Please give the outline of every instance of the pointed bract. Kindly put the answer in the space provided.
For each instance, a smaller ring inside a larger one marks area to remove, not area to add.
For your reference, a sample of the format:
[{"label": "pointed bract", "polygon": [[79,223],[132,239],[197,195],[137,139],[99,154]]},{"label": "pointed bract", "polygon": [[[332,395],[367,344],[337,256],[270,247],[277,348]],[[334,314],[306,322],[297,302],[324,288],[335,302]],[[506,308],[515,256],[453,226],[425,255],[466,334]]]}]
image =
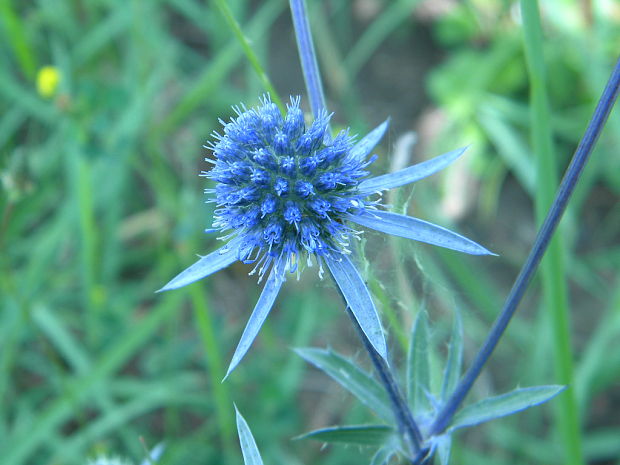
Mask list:
[{"label": "pointed bract", "polygon": [[440,226],[415,218],[394,213],[376,210],[371,212],[366,212],[358,215],[348,214],[347,219],[363,226],[396,236],[402,237],[474,255],[495,255],[477,243],[460,235]]},{"label": "pointed bract", "polygon": [[239,439],[245,465],[263,465],[262,459],[254,438],[248,424],[240,413],[235,404],[236,421]]},{"label": "pointed bract", "polygon": [[338,255],[332,255],[324,259],[330,271],[343,295],[355,318],[366,336],[380,356],[387,360],[387,348],[379,316],[368,289],[352,261],[347,255],[342,254]]},{"label": "pointed bract", "polygon": [[389,125],[389,118],[369,133],[353,146],[349,153],[349,157],[356,159],[364,159],[377,145],[383,137]]},{"label": "pointed bract", "polygon": [[415,182],[431,175],[443,169],[453,162],[464,153],[467,147],[464,147],[438,156],[426,161],[395,172],[371,178],[361,182],[358,188],[363,195],[368,195]]},{"label": "pointed bract", "polygon": [[239,343],[232,358],[224,380],[225,380],[236,367],[249,349],[274,304],[275,300],[284,281],[284,276],[285,270],[280,260],[273,267],[267,280],[257,303],[244,330]]},{"label": "pointed bract", "polygon": [[313,122],[306,126],[300,97],[292,97],[284,115],[266,94],[255,108],[234,107],[236,116],[224,123],[222,133],[213,132],[213,141],[205,147],[213,151],[212,169],[200,174],[216,182],[215,187],[205,190],[216,207],[211,231],[218,231],[228,245],[202,258],[173,279],[157,292],[179,288],[223,269],[237,260],[255,265],[250,274],[257,273],[260,281],[273,270],[245,329],[226,375],[231,373],[248,350],[270,310],[284,279],[284,272],[300,272],[305,263],[311,264],[314,258],[320,263],[326,263],[361,329],[381,357],[387,358],[387,348],[378,314],[366,285],[348,257],[351,241],[357,234],[347,220],[388,233],[475,254],[490,254],[479,245],[443,228],[410,217],[375,211],[380,202],[368,197],[377,192],[419,180],[445,167],[463,153],[464,149],[456,150],[398,172],[365,180],[375,156],[369,156],[388,130],[388,119],[355,144],[347,128],[330,138],[330,115],[324,110],[317,111]]},{"label": "pointed bract", "polygon": [[163,287],[156,292],[166,291],[176,289],[192,283],[218,271],[230,265],[239,259],[239,250],[241,239],[234,239],[223,247],[202,258],[179,274],[175,277]]}]

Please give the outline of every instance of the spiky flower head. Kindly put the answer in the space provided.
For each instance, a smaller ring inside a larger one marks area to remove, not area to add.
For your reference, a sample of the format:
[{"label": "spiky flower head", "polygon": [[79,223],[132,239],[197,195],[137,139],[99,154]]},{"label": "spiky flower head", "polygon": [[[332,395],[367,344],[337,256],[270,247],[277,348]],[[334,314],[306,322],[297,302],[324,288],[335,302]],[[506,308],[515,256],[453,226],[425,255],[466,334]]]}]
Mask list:
[{"label": "spiky flower head", "polygon": [[203,257],[171,280],[160,291],[175,289],[189,284],[225,268],[238,260],[255,264],[251,273],[257,272],[261,278],[271,270],[227,371],[227,377],[247,352],[274,303],[288,271],[299,271],[299,256],[306,256],[310,265],[314,256],[319,263],[319,275],[325,265],[336,282],[358,323],[377,352],[387,360],[387,348],[380,321],[369,291],[351,259],[348,247],[356,225],[394,235],[477,255],[491,253],[482,246],[440,226],[415,218],[382,210],[375,194],[420,180],[446,167],[464,152],[462,148],[395,172],[368,178],[365,169],[375,158],[371,153],[389,128],[387,120],[355,143],[346,130],[331,138],[329,131],[329,115],[323,112],[307,127],[297,98],[292,98],[284,116],[268,97],[262,97],[260,106],[249,109],[243,106],[235,108],[237,116],[225,124],[223,134],[214,133],[215,140],[210,146],[215,156],[213,170],[200,174],[217,182],[215,188],[206,190],[216,204],[213,227],[227,244]]},{"label": "spiky flower head", "polygon": [[215,188],[207,190],[217,205],[213,227],[227,234],[227,238],[238,237],[247,261],[255,253],[260,276],[276,258],[283,258],[289,271],[295,271],[299,255],[323,257],[332,253],[346,251],[352,230],[344,224],[345,214],[360,212],[367,204],[357,188],[361,179],[369,173],[364,169],[375,159],[356,156],[352,151],[353,139],[345,129],[332,139],[328,131],[330,115],[323,111],[309,126],[305,124],[299,98],[291,98],[285,117],[268,97],[262,97],[260,106],[251,109],[235,108],[237,116],[224,125],[223,135],[214,133],[216,141],[211,147],[215,156],[213,170],[201,173],[218,183]]}]

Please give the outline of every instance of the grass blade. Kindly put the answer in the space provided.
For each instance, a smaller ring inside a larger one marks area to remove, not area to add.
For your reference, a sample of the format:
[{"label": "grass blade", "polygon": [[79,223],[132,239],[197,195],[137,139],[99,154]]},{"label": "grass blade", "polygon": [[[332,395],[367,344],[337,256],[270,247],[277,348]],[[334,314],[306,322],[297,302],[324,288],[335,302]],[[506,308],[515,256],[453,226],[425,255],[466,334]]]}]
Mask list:
[{"label": "grass blade", "polygon": [[247,58],[257,75],[266,91],[270,94],[272,100],[280,109],[284,114],[285,108],[277,92],[264,69],[261,65],[259,60],[238,22],[236,21],[230,8],[225,0],[215,0],[215,4],[225,19],[240,44]]},{"label": "grass blade", "polygon": [[[557,166],[552,137],[550,109],[546,85],[545,67],[543,53],[543,43],[538,4],[536,0],[521,0],[526,59],[530,83],[531,135],[537,166],[537,178],[535,200],[536,214],[539,225],[543,222],[553,201],[558,183]],[[551,313],[554,363],[558,383],[569,385],[574,382],[573,371],[573,357],[571,348],[568,297],[564,264],[562,234],[556,234],[549,244],[547,255],[541,263],[545,309]],[[574,390],[571,390],[558,401],[555,424],[561,435],[564,448],[564,460],[569,465],[583,465],[579,415]]]}]

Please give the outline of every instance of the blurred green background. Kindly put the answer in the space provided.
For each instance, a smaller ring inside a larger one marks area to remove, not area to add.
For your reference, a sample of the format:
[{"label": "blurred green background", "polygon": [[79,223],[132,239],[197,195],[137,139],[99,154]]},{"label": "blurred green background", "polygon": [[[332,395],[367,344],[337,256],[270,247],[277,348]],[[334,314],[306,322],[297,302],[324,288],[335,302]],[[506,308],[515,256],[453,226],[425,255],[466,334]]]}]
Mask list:
[{"label": "blurred green background", "polygon": [[[83,464],[98,454],[119,455],[140,463],[145,446],[167,445],[161,464],[243,463],[235,434],[233,400],[249,422],[267,464],[354,464],[370,456],[369,450],[290,440],[308,430],[340,422],[357,423],[377,421],[327,376],[307,366],[290,348],[302,346],[331,347],[367,365],[333,285],[308,270],[299,282],[290,278],[250,354],[226,383],[219,383],[260,289],[247,267],[238,264],[190,287],[163,294],[153,292],[218,243],[203,231],[211,225],[212,204],[204,204],[206,142],[238,102],[255,105],[264,90],[216,5],[200,0],[3,0],[0,4],[0,464],[5,465]],[[373,168],[376,174],[471,143],[466,156],[443,173],[386,198],[393,207],[456,229],[500,254],[499,258],[476,258],[368,233],[363,236],[368,259],[364,270],[383,314],[395,364],[400,366],[412,319],[421,308],[428,310],[440,360],[455,308],[464,316],[467,364],[487,331],[531,245],[543,210],[579,139],[620,50],[620,4],[612,0],[542,1],[542,38],[524,22],[518,3],[504,1],[310,0],[311,22],[335,125],[362,134],[391,115],[392,125]],[[561,227],[561,237],[489,366],[474,388],[471,399],[533,384],[569,384],[571,389],[550,404],[458,435],[452,463],[500,464],[620,463],[620,162],[620,114],[614,112]],[[280,96],[305,94],[287,3],[283,0],[228,2]],[[410,151],[401,136],[415,130],[418,142]],[[527,62],[542,62],[547,76],[533,74]]]}]

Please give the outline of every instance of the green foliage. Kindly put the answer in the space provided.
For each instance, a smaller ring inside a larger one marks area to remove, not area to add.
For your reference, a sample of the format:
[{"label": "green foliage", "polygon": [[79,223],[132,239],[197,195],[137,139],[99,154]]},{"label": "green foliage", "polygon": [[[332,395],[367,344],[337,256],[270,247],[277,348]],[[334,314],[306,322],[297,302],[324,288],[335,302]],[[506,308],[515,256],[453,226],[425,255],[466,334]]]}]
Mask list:
[{"label": "green foliage", "polygon": [[[442,408],[447,396],[453,389],[454,379],[458,379],[463,347],[460,314],[455,315],[452,332],[448,345],[448,353],[443,372],[444,376],[440,396],[431,389],[429,361],[435,343],[429,337],[427,314],[422,310],[414,323],[406,365],[406,379],[408,399],[412,412],[424,435],[437,412]],[[429,447],[431,455],[437,453],[442,464],[450,463],[452,435],[457,430],[473,426],[516,413],[548,401],[564,390],[565,386],[537,386],[518,389],[498,396],[488,397],[464,407],[456,413],[445,433],[435,436],[424,436],[424,446]],[[298,437],[298,439],[313,439],[328,443],[341,443],[373,446],[377,448],[376,456],[383,458],[393,455],[401,455],[406,460],[396,432],[400,430],[393,412],[391,418],[384,418],[390,425],[336,426],[315,430]],[[318,349],[297,349],[298,354],[333,378],[365,404],[376,412],[379,402],[365,387],[374,386],[376,382],[349,360],[332,352]]]}]

